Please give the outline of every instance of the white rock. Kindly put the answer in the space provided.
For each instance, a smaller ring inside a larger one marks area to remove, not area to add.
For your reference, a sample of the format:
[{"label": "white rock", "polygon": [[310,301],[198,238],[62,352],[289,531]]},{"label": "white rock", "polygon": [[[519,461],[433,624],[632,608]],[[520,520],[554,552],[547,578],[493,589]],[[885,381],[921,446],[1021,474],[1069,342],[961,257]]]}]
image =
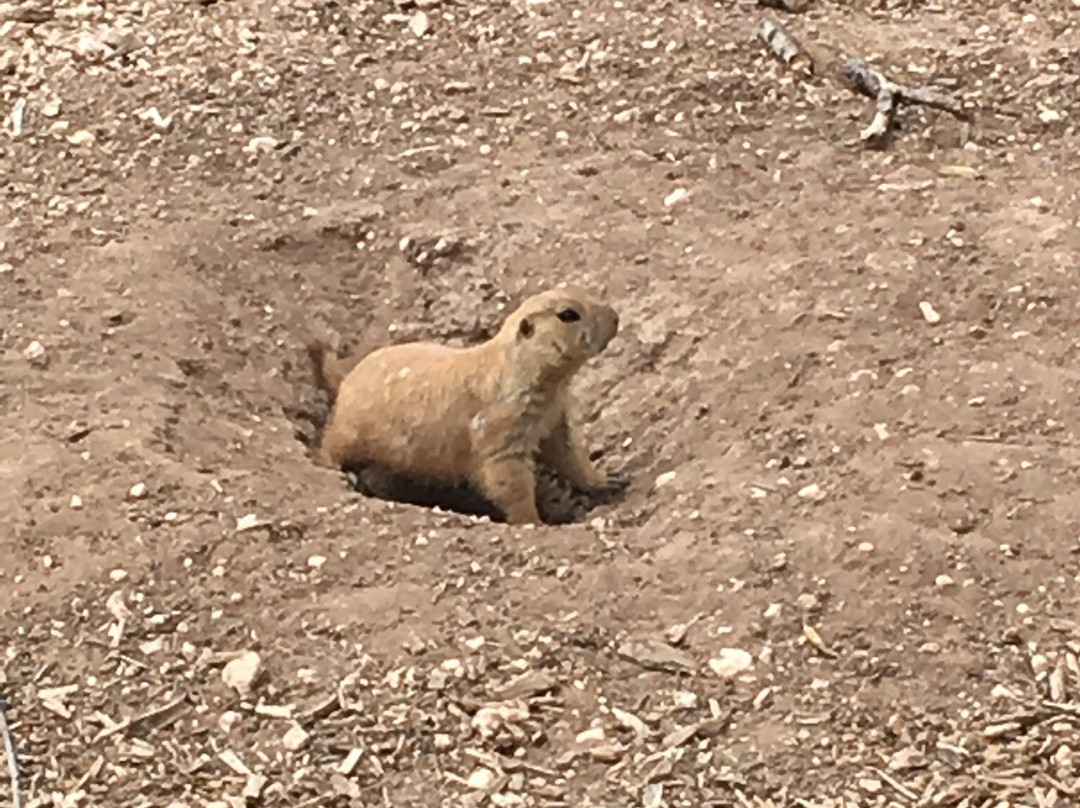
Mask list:
[{"label": "white rock", "polygon": [[23,351],[23,355],[30,364],[40,367],[47,365],[46,351],[45,347],[38,341],[34,339]]},{"label": "white rock", "polygon": [[310,734],[298,724],[293,724],[285,734],[282,739],[282,746],[288,751],[294,752],[299,751],[305,747],[310,738]]},{"label": "white rock", "polygon": [[119,583],[127,579],[128,578],[128,574],[126,570],[118,568],[111,571],[109,575],[111,581]]},{"label": "white rock", "polygon": [[70,502],[71,509],[76,510],[81,510],[83,507],[83,503],[82,498],[77,495],[72,495]]},{"label": "white rock", "polygon": [[469,776],[467,780],[468,787],[475,790],[485,791],[490,789],[495,780],[495,774],[491,770],[482,767],[473,771]]},{"label": "white rock", "polygon": [[86,130],[78,130],[67,137],[67,141],[74,146],[81,146],[94,144],[95,136],[90,132]]},{"label": "white rock", "polygon": [[818,607],[819,601],[817,597],[811,593],[801,593],[797,599],[797,605],[802,609],[806,611],[810,611]]},{"label": "white rock", "polygon": [[241,719],[240,713],[233,711],[226,711],[218,718],[218,727],[226,734],[230,733]]},{"label": "white rock", "polygon": [[698,698],[697,694],[690,691],[675,691],[672,696],[673,703],[676,708],[683,709],[691,709],[696,707],[698,703]]},{"label": "white rock", "polygon": [[241,696],[246,695],[250,692],[251,688],[263,669],[261,657],[255,651],[248,651],[226,664],[222,671],[222,678],[225,685],[238,692]]},{"label": "white rock", "polygon": [[858,781],[861,788],[867,792],[875,794],[882,790],[882,785],[881,781],[875,778],[862,778]]},{"label": "white rock", "polygon": [[956,582],[952,577],[946,574],[940,574],[935,579],[935,584],[938,588],[945,589],[952,589],[956,587]]},{"label": "white rock", "polygon": [[821,499],[824,495],[819,486],[814,482],[799,489],[797,494],[800,498],[809,499]]},{"label": "white rock", "polygon": [[606,735],[603,727],[593,727],[579,733],[576,737],[576,743],[583,744],[600,743],[606,739]]},{"label": "white rock", "polygon": [[408,27],[417,38],[424,36],[430,29],[430,20],[427,14],[423,10],[417,10],[409,20]]},{"label": "white rock", "polygon": [[1041,654],[1036,654],[1031,657],[1031,665],[1033,673],[1037,676],[1044,674],[1050,669],[1050,663],[1047,657]]},{"label": "white rock", "polygon": [[129,498],[136,500],[144,498],[147,493],[147,487],[144,483],[140,482],[132,486],[129,490],[128,494]]},{"label": "white rock", "polygon": [[681,187],[675,189],[664,198],[663,203],[665,207],[671,207],[688,198],[691,194],[686,189]]},{"label": "white rock", "polygon": [[308,558],[307,565],[313,569],[318,569],[325,565],[327,558],[321,555],[313,555]]},{"label": "white rock", "polygon": [[668,471],[657,476],[655,480],[655,487],[659,488],[672,482],[677,476],[675,471]]},{"label": "white rock", "polygon": [[751,668],[753,664],[753,656],[745,650],[733,648],[722,648],[718,657],[710,659],[708,664],[713,673],[722,678],[731,678]]},{"label": "white rock", "polygon": [[918,305],[921,313],[927,323],[934,325],[940,323],[941,319],[940,315],[928,301],[921,301]]},{"label": "white rock", "polygon": [[443,671],[457,678],[461,678],[466,672],[463,663],[458,658],[449,658],[440,663],[439,668]]},{"label": "white rock", "polygon": [[441,733],[436,733],[433,739],[435,748],[440,751],[446,751],[454,747],[454,740],[449,734]]}]

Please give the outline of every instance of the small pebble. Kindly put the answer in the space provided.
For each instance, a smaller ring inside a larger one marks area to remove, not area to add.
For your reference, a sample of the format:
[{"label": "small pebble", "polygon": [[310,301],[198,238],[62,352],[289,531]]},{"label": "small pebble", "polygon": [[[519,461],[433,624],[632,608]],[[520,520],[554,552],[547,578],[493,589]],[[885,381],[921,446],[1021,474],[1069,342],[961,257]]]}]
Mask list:
[{"label": "small pebble", "polygon": [[710,659],[708,663],[714,674],[722,678],[731,678],[749,669],[753,664],[753,656],[745,650],[733,648],[722,648],[718,657]]},{"label": "small pebble", "polygon": [[663,201],[664,207],[671,207],[684,200],[690,196],[689,192],[684,188],[677,188],[666,196]]},{"label": "small pebble", "polygon": [[67,137],[68,142],[74,146],[78,146],[91,145],[95,140],[95,136],[90,132],[86,130],[78,130]]},{"label": "small pebble", "polygon": [[409,28],[415,36],[419,38],[424,36],[430,29],[430,20],[427,14],[423,10],[418,10],[411,17],[408,24]]},{"label": "small pebble", "polygon": [[951,589],[956,587],[956,582],[952,577],[946,574],[939,574],[935,580],[935,584],[938,588],[945,589]]},{"label": "small pebble", "polygon": [[1041,654],[1036,654],[1031,657],[1031,665],[1033,673],[1037,676],[1044,674],[1050,669],[1050,663],[1047,657]]},{"label": "small pebble", "polygon": [[606,738],[606,734],[603,727],[593,727],[579,733],[575,739],[577,743],[583,745],[603,742]]},{"label": "small pebble", "polygon": [[258,653],[252,651],[248,651],[225,665],[222,671],[222,678],[225,685],[236,691],[242,696],[247,695],[250,691],[254,683],[262,671],[262,660]]},{"label": "small pebble", "polygon": [[859,785],[865,792],[876,794],[882,790],[882,785],[881,781],[875,778],[863,778],[859,780]]},{"label": "small pebble", "polygon": [[921,313],[927,323],[934,325],[940,323],[941,319],[940,315],[928,301],[922,301],[918,304]]},{"label": "small pebble", "polygon": [[677,477],[676,472],[672,471],[668,471],[657,476],[655,480],[655,486],[659,488],[672,482]]},{"label": "small pebble", "polygon": [[310,734],[298,724],[293,724],[286,732],[282,739],[282,746],[288,751],[294,752],[299,751],[306,746],[310,738]]},{"label": "small pebble", "polygon": [[478,768],[471,773],[466,781],[469,788],[480,791],[488,791],[494,783],[496,775],[490,769],[484,768]]},{"label": "small pebble", "polygon": [[32,366],[39,367],[43,367],[48,364],[45,347],[38,341],[34,339],[23,351],[23,355]]}]

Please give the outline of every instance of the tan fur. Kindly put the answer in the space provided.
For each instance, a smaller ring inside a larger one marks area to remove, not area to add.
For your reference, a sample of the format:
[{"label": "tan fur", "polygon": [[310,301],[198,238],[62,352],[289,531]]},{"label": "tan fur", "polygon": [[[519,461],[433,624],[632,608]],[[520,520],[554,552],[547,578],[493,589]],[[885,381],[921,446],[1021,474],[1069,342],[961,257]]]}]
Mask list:
[{"label": "tan fur", "polygon": [[[571,378],[586,361],[602,351],[619,330],[617,312],[580,289],[553,289],[530,297],[506,319],[497,334],[485,342],[465,349],[425,342],[385,346],[365,356],[347,374],[326,343],[314,343],[309,349],[320,384],[335,395],[334,407],[318,455],[319,462],[336,467],[370,464],[439,484],[470,484],[502,510],[509,523],[540,523],[535,500],[535,465],[538,458],[579,489],[602,488],[608,480],[591,462],[572,415]],[[565,323],[557,314],[572,308],[581,319]]]}]

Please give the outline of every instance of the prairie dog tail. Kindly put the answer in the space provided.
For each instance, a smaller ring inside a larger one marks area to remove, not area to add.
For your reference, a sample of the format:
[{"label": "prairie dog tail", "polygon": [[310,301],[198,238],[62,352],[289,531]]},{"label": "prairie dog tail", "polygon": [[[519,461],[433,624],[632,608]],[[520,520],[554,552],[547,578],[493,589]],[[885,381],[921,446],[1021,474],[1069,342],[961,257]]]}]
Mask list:
[{"label": "prairie dog tail", "polygon": [[316,340],[308,343],[307,350],[311,360],[317,386],[330,393],[331,399],[336,399],[337,393],[347,371],[345,364],[337,355],[333,348],[326,342],[322,340]]}]

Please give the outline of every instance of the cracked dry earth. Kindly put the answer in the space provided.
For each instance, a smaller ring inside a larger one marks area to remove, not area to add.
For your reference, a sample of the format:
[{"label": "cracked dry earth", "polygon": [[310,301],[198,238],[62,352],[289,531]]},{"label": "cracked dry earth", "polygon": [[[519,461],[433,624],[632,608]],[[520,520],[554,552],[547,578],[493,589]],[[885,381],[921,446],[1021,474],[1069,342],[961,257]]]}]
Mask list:
[{"label": "cracked dry earth", "polygon": [[[1077,297],[1080,286],[1080,9],[1074,0],[813,3],[800,15],[741,2],[330,2],[39,2],[0,4],[0,683],[27,806],[631,806],[1064,808],[1080,802],[1080,674]],[[363,497],[307,455],[327,410],[303,354],[309,336],[327,333],[342,344],[429,338],[460,344],[485,337],[521,296],[563,280],[603,292],[622,315],[622,333],[581,378],[588,438],[604,468],[632,480],[621,501],[590,504],[549,485],[544,505],[560,524],[528,528]],[[891,143],[874,150],[858,140],[875,106],[843,83],[842,57],[863,57],[898,82],[943,86],[965,102],[970,121],[918,106],[901,108]],[[817,60],[813,78],[797,78],[752,36],[765,14],[803,41]]]}]

